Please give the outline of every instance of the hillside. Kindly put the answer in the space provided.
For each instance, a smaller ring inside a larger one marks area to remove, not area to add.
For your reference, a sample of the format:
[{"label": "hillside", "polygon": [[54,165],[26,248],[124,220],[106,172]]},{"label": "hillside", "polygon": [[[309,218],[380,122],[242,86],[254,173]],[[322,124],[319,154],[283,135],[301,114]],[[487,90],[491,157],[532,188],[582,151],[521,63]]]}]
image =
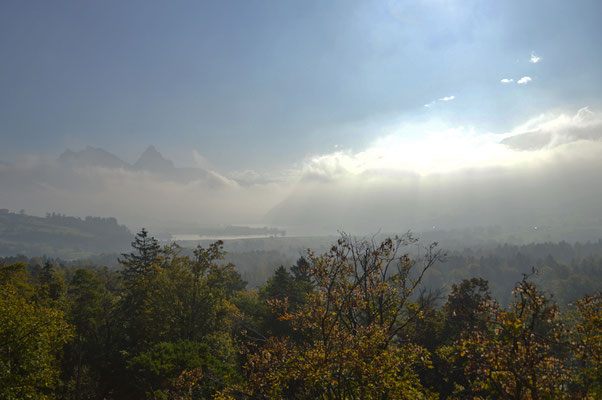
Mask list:
[{"label": "hillside", "polygon": [[48,214],[45,218],[28,215],[21,213],[12,213],[5,209],[0,209],[0,255],[26,254],[30,256],[43,255],[68,259],[73,259],[95,254],[110,252],[118,252],[127,248],[133,236],[124,225],[119,225],[115,218],[87,217],[83,219],[54,213]]}]

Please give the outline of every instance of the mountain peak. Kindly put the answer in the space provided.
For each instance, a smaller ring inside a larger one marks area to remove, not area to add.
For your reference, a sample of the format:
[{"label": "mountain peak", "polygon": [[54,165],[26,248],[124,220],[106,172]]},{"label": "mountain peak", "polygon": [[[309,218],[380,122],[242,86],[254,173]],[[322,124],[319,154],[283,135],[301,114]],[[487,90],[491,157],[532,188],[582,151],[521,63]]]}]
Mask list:
[{"label": "mountain peak", "polygon": [[152,154],[158,154],[160,157],[161,155],[156,149],[154,146],[155,145],[149,145],[143,154],[149,153]]},{"label": "mountain peak", "polygon": [[141,170],[146,170],[154,172],[161,172],[163,173],[172,171],[175,168],[173,162],[163,157],[163,155],[157,151],[153,145],[149,145],[139,158],[134,165],[134,168]]}]

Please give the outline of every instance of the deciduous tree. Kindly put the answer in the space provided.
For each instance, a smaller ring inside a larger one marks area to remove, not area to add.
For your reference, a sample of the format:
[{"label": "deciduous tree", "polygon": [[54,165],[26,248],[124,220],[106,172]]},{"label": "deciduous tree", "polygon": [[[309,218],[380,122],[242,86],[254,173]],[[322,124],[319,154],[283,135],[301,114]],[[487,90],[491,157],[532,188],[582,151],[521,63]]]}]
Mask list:
[{"label": "deciduous tree", "polygon": [[249,386],[222,393],[227,398],[250,396],[254,398],[279,399],[416,399],[431,397],[430,393],[419,384],[416,369],[428,367],[428,354],[424,349],[407,341],[406,328],[410,320],[420,317],[421,309],[410,305],[410,298],[419,284],[425,271],[439,259],[440,253],[431,245],[424,263],[415,271],[416,264],[406,255],[400,254],[402,246],[415,242],[410,236],[391,238],[377,244],[372,241],[357,241],[344,234],[328,253],[319,256],[309,252],[307,270],[315,289],[308,294],[307,302],[294,311],[289,308],[286,300],[274,300],[272,304],[280,319],[290,321],[294,329],[300,332],[304,340],[295,341],[288,337],[271,337],[264,343],[250,348],[245,369]]}]

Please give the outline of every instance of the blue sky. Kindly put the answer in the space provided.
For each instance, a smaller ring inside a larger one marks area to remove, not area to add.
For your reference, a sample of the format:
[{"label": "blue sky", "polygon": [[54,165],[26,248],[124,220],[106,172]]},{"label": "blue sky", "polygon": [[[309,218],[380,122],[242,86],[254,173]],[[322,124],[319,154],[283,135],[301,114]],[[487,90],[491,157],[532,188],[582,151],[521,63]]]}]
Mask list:
[{"label": "blue sky", "polygon": [[[573,113],[585,106],[598,111],[601,104],[602,1],[495,1],[491,0],[369,1],[111,1],[5,1],[0,2],[0,160],[13,162],[26,154],[57,156],[67,147],[77,150],[90,145],[104,148],[131,162],[151,143],[179,165],[194,165],[193,149],[221,171],[283,168],[312,156],[342,149],[359,152],[399,125],[398,135],[420,139],[426,125],[442,128],[469,127],[479,133],[504,133],[540,114],[560,110]],[[516,83],[525,76],[532,80],[525,84]],[[541,59],[537,63],[529,62],[533,54]]]},{"label": "blue sky", "polygon": [[[302,234],[335,233],[337,229],[362,233],[492,225],[556,227],[600,225],[602,186],[602,3],[598,1],[399,0],[141,1],[127,0],[27,1],[3,0],[0,9],[0,206],[39,215],[54,211],[71,215],[114,216],[135,230],[142,226],[161,229],[191,224],[268,224]],[[66,149],[104,148],[132,164],[150,143],[178,166],[200,166],[208,171],[178,169],[165,174],[128,167],[110,168],[53,161]]]}]

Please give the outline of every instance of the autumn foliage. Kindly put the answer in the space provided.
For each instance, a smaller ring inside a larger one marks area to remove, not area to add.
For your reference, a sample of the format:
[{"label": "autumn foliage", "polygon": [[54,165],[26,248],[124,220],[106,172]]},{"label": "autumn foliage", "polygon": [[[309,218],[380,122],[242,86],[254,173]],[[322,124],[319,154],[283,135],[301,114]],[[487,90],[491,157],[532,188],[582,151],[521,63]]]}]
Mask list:
[{"label": "autumn foliage", "polygon": [[382,240],[358,240],[344,234],[324,255],[308,251],[292,268],[279,267],[259,290],[248,289],[233,265],[225,262],[222,241],[189,252],[175,245],[162,246],[144,230],[137,235],[132,252],[121,257],[122,271],[112,271],[105,268],[68,268],[49,261],[39,267],[22,264],[0,265],[0,397],[11,399],[220,399],[224,400],[311,399],[337,400],[350,399],[509,399],[526,400],[566,398],[593,399],[602,398],[602,297],[598,291],[560,310],[549,293],[542,292],[526,274],[516,285],[511,302],[503,306],[492,297],[487,280],[476,277],[452,284],[447,294],[423,287],[431,267],[446,259],[436,244],[423,247],[410,235]]}]

